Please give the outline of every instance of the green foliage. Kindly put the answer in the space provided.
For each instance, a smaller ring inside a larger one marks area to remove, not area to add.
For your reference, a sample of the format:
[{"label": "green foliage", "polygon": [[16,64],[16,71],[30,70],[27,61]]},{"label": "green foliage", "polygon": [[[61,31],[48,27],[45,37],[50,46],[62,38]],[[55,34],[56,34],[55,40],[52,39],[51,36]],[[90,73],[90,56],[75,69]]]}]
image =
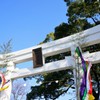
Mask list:
[{"label": "green foliage", "polygon": [[[7,61],[7,57],[4,55],[11,52],[12,50],[12,45],[11,44],[12,40],[10,39],[8,42],[1,45],[0,46],[0,54],[3,54],[4,56],[5,63]],[[0,72],[1,70],[4,74],[6,71],[6,64],[4,65],[0,65]]]},{"label": "green foliage", "polygon": [[11,39],[6,43],[5,43],[2,45],[0,45],[0,53],[2,54],[6,54],[11,52],[12,50],[12,44],[11,46],[12,39]]},{"label": "green foliage", "polygon": [[54,34],[52,31],[51,33],[47,34],[47,35],[44,41],[40,43],[40,44],[52,41],[55,39]]},{"label": "green foliage", "polygon": [[71,35],[69,31],[70,25],[67,24],[67,23],[63,23],[61,24],[55,28],[54,37],[55,35],[55,40],[58,39],[63,38],[63,37]]},{"label": "green foliage", "polygon": [[74,22],[69,24],[67,23],[63,23],[56,27],[55,28],[54,37],[55,35],[55,40],[58,39],[71,35],[76,33],[87,29],[92,27],[94,26],[89,23],[84,19],[80,20],[82,19],[79,19]]},{"label": "green foliage", "polygon": [[96,23],[96,25],[100,24],[100,2],[94,1],[96,2],[90,2],[90,3],[88,2],[84,3],[86,2],[77,3],[79,2],[74,2],[70,4],[68,11],[67,16],[69,16],[69,22],[72,23],[76,23],[76,21],[80,19],[84,19],[88,21],[90,19],[92,19],[95,25]]},{"label": "green foliage", "polygon": [[44,79],[40,82],[43,83],[38,86],[31,87],[32,90],[31,91],[27,96],[27,99],[30,100],[32,99],[30,98],[35,99],[41,99],[45,98],[45,100],[51,99],[54,100],[60,96],[61,95],[65,93],[67,92],[65,91],[69,91],[68,90],[73,84],[73,80],[70,79],[74,76],[72,76],[72,71],[70,70],[71,71],[65,70],[67,71],[63,71],[47,74],[43,75],[44,77]]}]

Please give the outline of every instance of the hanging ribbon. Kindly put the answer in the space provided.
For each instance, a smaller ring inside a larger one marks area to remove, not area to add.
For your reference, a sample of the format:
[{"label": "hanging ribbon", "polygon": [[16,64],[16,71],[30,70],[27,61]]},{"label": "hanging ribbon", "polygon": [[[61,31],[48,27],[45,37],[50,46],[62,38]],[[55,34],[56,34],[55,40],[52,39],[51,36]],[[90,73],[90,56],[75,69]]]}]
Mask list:
[{"label": "hanging ribbon", "polygon": [[9,86],[7,85],[8,81],[7,83],[6,80],[3,74],[0,72],[0,91],[2,91],[8,88]]},{"label": "hanging ribbon", "polygon": [[80,57],[82,63],[83,73],[82,82],[80,86],[80,100],[94,100],[94,96],[92,94],[92,85],[90,73],[90,69],[92,65],[91,64],[89,61],[85,61],[83,57],[79,47],[77,47],[75,51],[78,55],[78,57]]}]

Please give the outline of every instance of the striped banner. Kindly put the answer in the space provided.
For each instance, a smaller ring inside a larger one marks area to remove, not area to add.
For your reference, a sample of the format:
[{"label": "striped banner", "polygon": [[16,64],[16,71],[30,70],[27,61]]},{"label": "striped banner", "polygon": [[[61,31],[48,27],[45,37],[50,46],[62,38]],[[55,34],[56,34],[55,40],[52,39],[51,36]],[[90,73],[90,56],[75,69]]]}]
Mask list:
[{"label": "striped banner", "polygon": [[80,57],[82,65],[83,73],[82,81],[80,87],[80,100],[94,100],[95,99],[93,95],[92,94],[92,84],[91,80],[90,71],[92,65],[89,61],[85,61],[82,55],[81,51],[79,47],[77,47],[75,51],[78,55],[78,57]]}]

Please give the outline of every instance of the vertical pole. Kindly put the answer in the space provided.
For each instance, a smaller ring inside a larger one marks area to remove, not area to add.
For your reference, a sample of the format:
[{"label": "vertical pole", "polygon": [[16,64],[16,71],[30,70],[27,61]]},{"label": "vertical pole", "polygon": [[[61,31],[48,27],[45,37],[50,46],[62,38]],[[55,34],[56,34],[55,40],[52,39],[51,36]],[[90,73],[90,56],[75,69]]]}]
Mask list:
[{"label": "vertical pole", "polygon": [[77,90],[78,92],[77,85],[77,71],[76,67],[75,54],[75,47],[73,45],[71,48],[71,55],[73,58],[74,66],[73,64],[74,70],[73,68],[74,81],[76,93],[76,100],[78,100],[77,95]]},{"label": "vertical pole", "polygon": [[74,77],[75,86],[76,92],[76,100],[80,100],[79,90],[80,84],[79,86],[80,82],[79,78],[80,74],[79,76],[79,71],[78,58],[75,54],[76,45],[75,47],[75,45],[71,47],[71,55],[73,58],[73,62],[75,62],[73,66],[74,67],[73,71]]},{"label": "vertical pole", "polygon": [[13,70],[15,65],[14,64],[12,61],[8,61],[10,62],[7,62],[7,74],[6,72],[5,77],[6,81],[8,81],[7,85],[9,86],[6,90],[2,91],[1,90],[0,96],[0,100],[11,100],[10,97],[11,97],[12,85],[11,74]]}]

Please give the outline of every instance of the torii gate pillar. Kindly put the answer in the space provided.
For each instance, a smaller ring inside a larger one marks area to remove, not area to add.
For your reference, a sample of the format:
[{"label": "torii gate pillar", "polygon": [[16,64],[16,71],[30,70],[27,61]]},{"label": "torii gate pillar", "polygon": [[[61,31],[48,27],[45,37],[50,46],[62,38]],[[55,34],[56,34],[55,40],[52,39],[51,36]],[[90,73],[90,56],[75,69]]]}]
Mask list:
[{"label": "torii gate pillar", "polygon": [[10,81],[6,84],[9,86],[6,90],[0,92],[0,100],[11,100],[11,96],[12,86],[11,74],[14,69],[15,65],[12,61],[8,61],[10,62],[7,62],[7,73],[5,74],[5,78],[8,82],[8,80]]},{"label": "torii gate pillar", "polygon": [[76,99],[79,100],[80,100],[79,90],[80,84],[80,80],[79,76],[80,78],[79,68],[77,56],[75,55],[75,51],[76,47],[79,47],[78,43],[74,44],[73,45],[71,48],[71,55],[73,59],[73,63],[74,61],[73,66],[74,70],[73,68],[74,81],[76,93]]}]

